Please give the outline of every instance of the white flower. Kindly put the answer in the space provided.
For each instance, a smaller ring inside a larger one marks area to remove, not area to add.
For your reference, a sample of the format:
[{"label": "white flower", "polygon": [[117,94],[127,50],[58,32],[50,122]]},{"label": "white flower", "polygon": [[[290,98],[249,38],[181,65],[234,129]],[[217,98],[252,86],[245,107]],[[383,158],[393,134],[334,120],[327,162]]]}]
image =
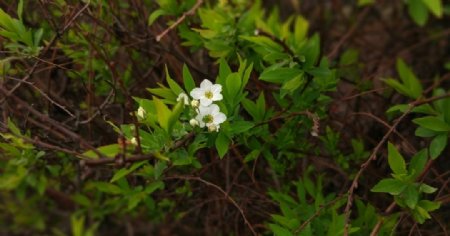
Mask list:
[{"label": "white flower", "polygon": [[180,93],[177,98],[176,101],[178,102],[183,101],[184,103],[184,105],[188,105],[189,103],[189,98],[186,93],[182,92],[184,93]]},{"label": "white flower", "polygon": [[140,106],[137,111],[137,116],[142,119],[145,119],[145,116],[146,112],[143,107]]},{"label": "white flower", "polygon": [[194,100],[191,101],[191,106],[194,108],[198,108],[199,106],[199,100],[194,99]]},{"label": "white flower", "polygon": [[223,99],[223,97],[221,93],[222,89],[222,86],[218,84],[212,84],[212,82],[206,79],[201,82],[200,87],[201,88],[194,88],[190,93],[191,96],[195,99],[200,100],[200,105],[203,106],[209,106],[214,101],[219,101]]},{"label": "white flower", "polygon": [[224,113],[220,112],[220,108],[215,104],[211,104],[211,105],[206,107],[204,106],[200,106],[199,109],[198,113],[195,119],[198,121],[200,127],[202,128],[206,126],[210,129],[218,130],[219,125],[225,121],[226,120],[226,116]]},{"label": "white flower", "polygon": [[196,119],[192,119],[189,121],[190,125],[194,127],[199,125],[199,123]]}]

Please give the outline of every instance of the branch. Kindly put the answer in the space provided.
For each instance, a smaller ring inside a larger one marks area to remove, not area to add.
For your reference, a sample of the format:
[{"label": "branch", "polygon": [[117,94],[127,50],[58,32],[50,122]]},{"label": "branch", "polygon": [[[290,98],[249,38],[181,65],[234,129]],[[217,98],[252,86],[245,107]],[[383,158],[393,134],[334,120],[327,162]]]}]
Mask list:
[{"label": "branch", "polygon": [[159,42],[160,42],[161,39],[172,30],[175,28],[185,20],[187,16],[189,16],[194,15],[196,10],[200,7],[203,2],[203,0],[197,0],[196,4],[188,11],[186,12],[180,17],[171,25],[158,35],[157,34],[156,41]]}]

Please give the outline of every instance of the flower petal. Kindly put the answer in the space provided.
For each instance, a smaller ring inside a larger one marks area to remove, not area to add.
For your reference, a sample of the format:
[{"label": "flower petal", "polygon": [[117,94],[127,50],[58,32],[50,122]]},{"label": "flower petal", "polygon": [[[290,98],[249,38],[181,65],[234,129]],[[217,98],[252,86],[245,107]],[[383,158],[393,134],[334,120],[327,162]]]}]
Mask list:
[{"label": "flower petal", "polygon": [[222,89],[222,86],[219,84],[214,84],[213,86],[212,84],[211,90],[214,94],[219,93],[221,93]]},{"label": "flower petal", "polygon": [[214,97],[210,100],[217,101],[219,101],[223,99],[223,98],[222,94],[218,93],[216,95],[216,93],[212,96]]},{"label": "flower petal", "polygon": [[205,127],[205,123],[203,121],[203,115],[199,114],[195,117],[195,121],[196,120],[198,121],[199,125],[201,128]]},{"label": "flower petal", "polygon": [[204,107],[211,105],[212,101],[212,100],[202,97],[201,99],[200,97],[200,105],[202,106],[206,106]]},{"label": "flower petal", "polygon": [[190,93],[191,96],[195,99],[201,99],[204,95],[204,90],[199,88],[194,88]]},{"label": "flower petal", "polygon": [[220,109],[218,105],[214,104],[212,104],[209,106],[210,110],[210,115],[211,113],[214,117],[214,115],[220,113]]},{"label": "flower petal", "polygon": [[212,86],[213,86],[212,82],[207,79],[205,79],[201,82],[200,87],[202,89],[206,89],[211,87]]},{"label": "flower petal", "polygon": [[224,122],[226,119],[227,118],[225,114],[220,112],[214,116],[213,121],[214,119],[214,124],[218,125]]}]

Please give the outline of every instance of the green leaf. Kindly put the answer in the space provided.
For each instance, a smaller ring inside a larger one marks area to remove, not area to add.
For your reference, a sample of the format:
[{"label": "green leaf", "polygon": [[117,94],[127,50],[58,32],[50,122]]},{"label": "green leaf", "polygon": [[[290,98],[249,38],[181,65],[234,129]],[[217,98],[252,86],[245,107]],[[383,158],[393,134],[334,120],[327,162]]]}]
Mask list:
[{"label": "green leaf", "polygon": [[422,95],[422,86],[420,82],[415,75],[411,69],[406,65],[402,59],[398,59],[396,65],[400,78],[403,82],[403,83],[408,89],[413,97],[413,98],[417,98],[416,99]]},{"label": "green leaf", "polygon": [[253,122],[245,121],[236,121],[232,123],[231,128],[231,132],[232,134],[236,134],[243,133],[249,130],[254,127],[254,123]]},{"label": "green leaf", "polygon": [[318,62],[320,54],[320,38],[318,34],[316,33],[311,37],[303,48],[299,51],[300,56],[304,56],[305,58],[304,68],[309,68],[313,66]]},{"label": "green leaf", "polygon": [[440,132],[433,131],[429,129],[427,129],[421,126],[417,127],[417,128],[415,132],[415,135],[419,137],[433,137],[439,134]]},{"label": "green leaf", "polygon": [[405,200],[406,205],[411,209],[414,209],[416,206],[418,202],[419,198],[419,193],[416,187],[416,186],[412,185],[412,184],[407,186],[403,193],[403,196]]},{"label": "green leaf", "polygon": [[384,79],[383,81],[388,85],[396,90],[397,92],[401,94],[409,97],[414,98],[414,97],[411,92],[406,86],[402,84],[398,81],[394,79]]},{"label": "green leaf", "polygon": [[230,102],[230,103],[234,105],[235,104],[234,101],[236,97],[240,92],[242,83],[241,78],[241,76],[237,73],[232,73],[228,75],[226,79],[226,88],[228,96],[226,97]]},{"label": "green leaf", "polygon": [[23,0],[19,0],[18,6],[17,9],[17,14],[21,22],[23,22],[23,17],[22,19],[23,12],[23,8],[24,2]]},{"label": "green leaf", "polygon": [[293,236],[293,235],[289,230],[282,227],[276,224],[269,224],[269,227],[273,232],[275,236]]},{"label": "green leaf", "polygon": [[284,96],[286,92],[287,93],[291,94],[301,86],[305,81],[303,75],[303,73],[302,73],[298,75],[284,83],[281,89],[282,90],[281,94],[283,94],[280,96]]},{"label": "green leaf", "polygon": [[112,183],[124,177],[137,169],[146,163],[148,162],[146,161],[142,161],[140,162],[134,163],[131,167],[127,169],[128,168],[123,168],[116,172],[110,181],[110,183]]},{"label": "green leaf", "polygon": [[426,163],[428,159],[427,156],[428,150],[425,148],[416,153],[412,158],[410,163],[409,164],[409,172],[412,173],[413,173],[414,170],[414,177],[415,177],[419,176],[422,171],[424,170]]},{"label": "green leaf", "polygon": [[231,69],[228,64],[224,58],[221,58],[219,61],[219,77],[216,81],[217,83],[222,84],[222,85],[226,83],[226,78],[232,73]]},{"label": "green leaf", "polygon": [[153,88],[147,89],[149,92],[153,94],[169,100],[175,101],[178,95],[179,94],[175,94],[171,89],[164,87],[160,87],[162,88]]},{"label": "green leaf", "polygon": [[450,131],[450,125],[438,118],[433,116],[425,116],[427,117],[418,118],[413,120],[413,122],[423,127],[433,131],[446,131],[444,132]]},{"label": "green leaf", "polygon": [[442,0],[422,0],[423,4],[427,5],[426,6],[436,17],[441,18],[443,15],[443,11]]},{"label": "green leaf", "polygon": [[420,193],[421,192],[430,194],[436,192],[437,190],[437,188],[435,188],[429,185],[422,183],[419,188]]},{"label": "green leaf", "polygon": [[157,114],[157,118],[158,122],[163,129],[167,131],[169,131],[169,120],[171,115],[171,111],[170,110],[161,100],[156,97],[153,97],[153,100],[156,108]]},{"label": "green leaf", "polygon": [[[410,15],[416,23],[420,26],[424,26],[427,21],[428,17],[428,11],[422,0],[408,0],[408,11]],[[429,0],[424,0],[427,1]]]},{"label": "green leaf", "polygon": [[447,145],[448,135],[449,134],[445,133],[443,134],[437,135],[432,141],[430,145],[430,157],[433,159],[435,159],[440,155]]},{"label": "green leaf", "polygon": [[116,185],[110,183],[102,182],[92,182],[92,184],[95,188],[95,189],[100,191],[103,192],[111,194],[118,194],[122,193],[122,190]]},{"label": "green leaf", "polygon": [[169,86],[173,93],[177,96],[182,93],[184,93],[184,90],[171,78],[169,73],[168,71],[167,64],[165,67],[166,80]]},{"label": "green leaf", "polygon": [[386,178],[388,179],[383,179],[374,186],[371,190],[373,192],[381,192],[388,193],[392,195],[398,195],[403,192],[403,191],[407,186],[407,185],[399,180],[390,178]]},{"label": "green leaf", "polygon": [[164,189],[164,182],[159,180],[160,181],[157,181],[153,182],[146,187],[144,191],[147,195],[151,194],[157,190],[160,189]]},{"label": "green leaf", "polygon": [[407,174],[406,167],[406,165],[404,159],[401,155],[397,150],[393,144],[389,142],[388,145],[388,159],[389,165],[392,171],[396,174]]},{"label": "green leaf", "polygon": [[419,201],[418,205],[424,209],[424,210],[429,211],[433,211],[440,208],[440,204],[439,202],[435,202],[427,200],[423,200]]},{"label": "green leaf", "polygon": [[279,84],[292,79],[297,76],[301,75],[303,72],[302,70],[294,68],[278,68],[274,69],[272,68],[268,68],[262,72],[259,79],[265,81],[273,83],[279,83]]},{"label": "green leaf", "polygon": [[[97,148],[97,151],[103,155],[103,156],[110,157],[114,157],[119,153],[121,152],[122,148],[119,144],[112,144],[103,146]],[[86,157],[93,158],[99,158],[99,157],[96,152],[95,152],[91,150],[88,151],[83,153],[82,155]]]},{"label": "green leaf", "polygon": [[186,64],[184,64],[183,67],[183,72],[182,70],[183,76],[183,80],[186,91],[189,93],[196,87],[195,84],[195,82]]},{"label": "green leaf", "polygon": [[230,142],[230,140],[224,133],[220,132],[219,133],[216,139],[215,144],[217,150],[220,158],[223,158],[224,156],[228,151],[229,146]]},{"label": "green leaf", "polygon": [[185,106],[183,101],[179,101],[174,107],[172,111],[171,112],[169,119],[168,125],[168,129],[169,133],[171,133],[173,128],[175,124],[178,120],[180,116],[184,109],[184,105]]},{"label": "green leaf", "polygon": [[157,18],[158,19],[160,16],[168,14],[164,9],[158,9],[154,11],[149,15],[148,20],[148,25],[151,26]]}]

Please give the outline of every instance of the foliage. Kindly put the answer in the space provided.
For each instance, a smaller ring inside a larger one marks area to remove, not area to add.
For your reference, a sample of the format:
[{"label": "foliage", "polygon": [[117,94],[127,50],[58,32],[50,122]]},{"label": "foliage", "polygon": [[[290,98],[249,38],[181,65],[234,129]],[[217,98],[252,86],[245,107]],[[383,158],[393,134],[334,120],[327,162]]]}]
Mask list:
[{"label": "foliage", "polygon": [[[179,1],[175,0],[115,1],[91,0],[74,3],[69,1],[21,1],[0,2],[0,62],[2,118],[0,125],[0,234],[27,235],[199,234],[214,235],[400,235],[406,230],[426,230],[431,236],[448,227],[439,222],[448,220],[448,200],[447,189],[448,139],[450,135],[450,93],[448,89],[449,67],[448,55],[438,54],[448,48],[448,42],[438,41],[449,34],[444,23],[448,18],[450,5],[440,0],[408,0],[399,5],[366,0],[322,6],[311,4],[321,12],[298,10],[303,14],[288,14],[282,2],[279,8],[259,0]],[[375,41],[368,32],[379,27],[391,29],[384,20],[388,14],[394,15],[404,30],[393,38],[393,52],[381,52],[376,64],[370,59],[376,48],[358,43]],[[430,45],[434,63],[419,60],[420,47]],[[341,31],[347,21],[354,23],[345,32]],[[292,8],[304,9],[292,0]],[[414,32],[415,35],[400,36],[402,32]],[[333,14],[338,8],[343,14]],[[401,39],[414,37],[405,43]]]}]

